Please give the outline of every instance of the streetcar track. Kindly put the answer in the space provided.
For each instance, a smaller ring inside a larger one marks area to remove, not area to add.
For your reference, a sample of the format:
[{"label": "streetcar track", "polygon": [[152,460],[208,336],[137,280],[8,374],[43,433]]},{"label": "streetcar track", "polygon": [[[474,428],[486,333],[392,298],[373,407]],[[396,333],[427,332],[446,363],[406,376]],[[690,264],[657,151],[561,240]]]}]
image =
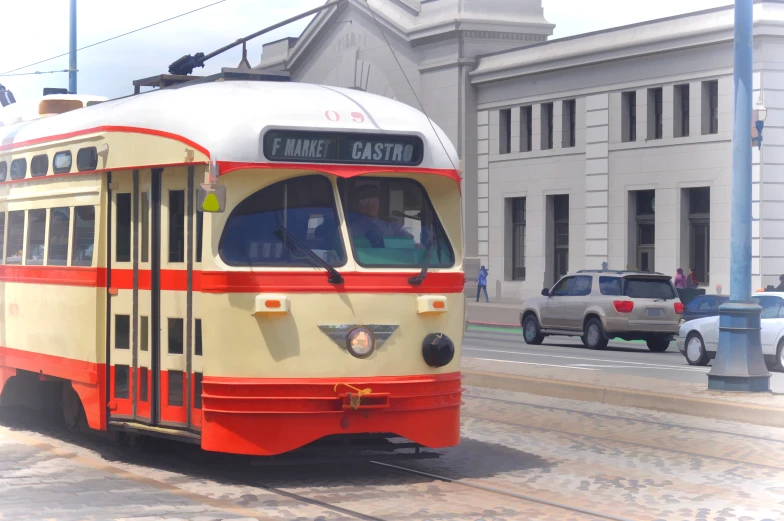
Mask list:
[{"label": "streetcar track", "polygon": [[588,439],[623,444],[689,456],[716,460],[734,464],[765,468],[784,472],[784,467],[751,462],[720,456],[691,452],[669,447],[663,447],[641,443],[587,434],[572,432],[565,430],[542,427],[483,416],[461,413],[462,417],[488,421],[504,425],[521,428],[525,428],[545,432],[549,432]]},{"label": "streetcar track", "polygon": [[784,443],[784,439],[778,439],[762,436],[724,431],[722,430],[688,426],[675,423],[652,420],[634,418],[601,413],[582,411],[570,408],[545,405],[482,396],[466,393],[465,395],[473,399],[485,400],[513,405],[519,405],[539,409],[566,412],[578,414],[589,417],[604,418],[642,423],[702,432],[740,437],[761,441],[769,442]]},{"label": "streetcar track", "polygon": [[494,487],[482,485],[465,481],[462,479],[455,479],[397,465],[381,462],[371,460],[367,463],[403,472],[418,475],[432,479],[455,484],[520,500],[531,502],[586,515],[608,519],[614,521],[633,521],[629,519],[602,513],[536,497],[525,494],[513,492]]}]

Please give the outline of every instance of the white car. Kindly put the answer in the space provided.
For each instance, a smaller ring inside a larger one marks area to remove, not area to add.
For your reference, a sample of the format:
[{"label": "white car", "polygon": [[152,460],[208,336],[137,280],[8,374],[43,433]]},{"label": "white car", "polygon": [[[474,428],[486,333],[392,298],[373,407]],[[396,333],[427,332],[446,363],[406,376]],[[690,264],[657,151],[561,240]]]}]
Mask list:
[{"label": "white car", "polygon": [[[763,353],[768,367],[779,372],[784,372],[784,293],[767,292],[755,294],[751,299],[762,307],[761,334],[761,341]],[[689,364],[703,366],[715,357],[718,346],[719,332],[719,316],[713,316],[689,321],[682,325],[676,342],[680,351],[685,357]]]}]

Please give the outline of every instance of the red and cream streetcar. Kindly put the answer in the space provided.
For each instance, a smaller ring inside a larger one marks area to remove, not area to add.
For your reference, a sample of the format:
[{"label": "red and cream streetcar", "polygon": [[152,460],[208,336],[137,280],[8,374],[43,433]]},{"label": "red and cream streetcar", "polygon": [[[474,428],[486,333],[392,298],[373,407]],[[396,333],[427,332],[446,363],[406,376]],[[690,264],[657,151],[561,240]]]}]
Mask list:
[{"label": "red and cream streetcar", "polygon": [[400,102],[354,90],[281,82],[227,81],[172,88],[111,101],[75,96],[47,96],[26,112],[10,105],[0,111],[0,392],[37,383],[59,386],[65,421],[73,427],[84,421],[93,429],[122,431],[132,436],[163,435],[198,442],[205,450],[258,455],[281,454],[330,435],[377,433],[397,435],[429,448],[458,444],[461,383],[459,368],[464,319],[460,177],[456,152],[443,132],[419,112]]}]

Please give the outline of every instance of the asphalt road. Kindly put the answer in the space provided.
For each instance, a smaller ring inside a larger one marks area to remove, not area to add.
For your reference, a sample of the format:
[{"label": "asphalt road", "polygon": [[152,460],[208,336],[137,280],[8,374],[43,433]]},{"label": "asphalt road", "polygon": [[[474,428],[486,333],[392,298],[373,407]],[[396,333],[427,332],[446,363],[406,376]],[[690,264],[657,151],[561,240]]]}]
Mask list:
[{"label": "asphalt road", "polygon": [[[665,353],[651,353],[643,342],[612,341],[605,350],[596,351],[585,348],[579,338],[565,337],[547,337],[542,345],[534,346],[524,343],[521,330],[510,330],[470,326],[464,337],[463,355],[480,359],[499,361],[515,364],[538,365],[552,367],[561,367],[589,371],[631,375],[697,383],[707,383],[707,374],[710,370],[710,365],[703,367],[690,366],[673,342]],[[784,373],[772,373],[771,388],[774,392],[784,392]]]}]

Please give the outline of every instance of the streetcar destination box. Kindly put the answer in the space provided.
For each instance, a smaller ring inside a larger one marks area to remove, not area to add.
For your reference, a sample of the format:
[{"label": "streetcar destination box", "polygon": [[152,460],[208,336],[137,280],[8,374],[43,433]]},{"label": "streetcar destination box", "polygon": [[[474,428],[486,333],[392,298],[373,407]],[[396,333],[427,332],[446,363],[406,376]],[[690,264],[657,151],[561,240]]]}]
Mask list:
[{"label": "streetcar destination box", "polygon": [[263,147],[265,156],[268,160],[279,162],[331,163],[417,166],[423,161],[424,142],[416,136],[298,131],[282,131],[274,130],[265,133]]}]

